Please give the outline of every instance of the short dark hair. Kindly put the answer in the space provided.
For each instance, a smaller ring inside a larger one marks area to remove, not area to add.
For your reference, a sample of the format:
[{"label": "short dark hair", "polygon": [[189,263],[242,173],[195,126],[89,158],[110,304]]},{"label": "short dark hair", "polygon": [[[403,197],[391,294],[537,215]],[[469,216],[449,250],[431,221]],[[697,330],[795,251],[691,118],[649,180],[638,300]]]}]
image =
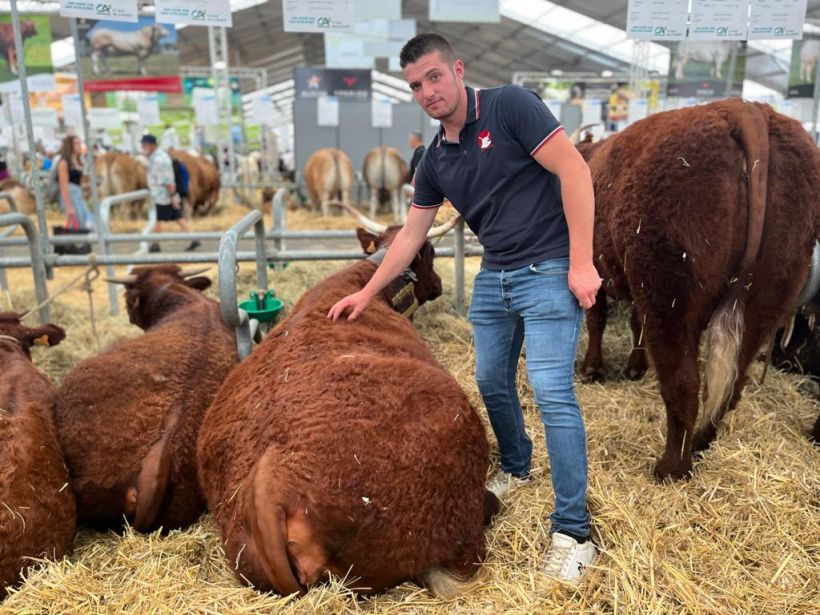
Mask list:
[{"label": "short dark hair", "polygon": [[455,61],[456,55],[447,39],[438,34],[432,33],[427,33],[418,35],[411,39],[405,44],[400,53],[400,66],[402,69],[408,64],[416,62],[420,57],[428,53],[436,51],[440,52],[442,56],[448,63]]},{"label": "short dark hair", "polygon": [[141,143],[145,143],[155,145],[157,145],[157,140],[155,136],[152,134],[148,133],[143,135],[141,139]]}]

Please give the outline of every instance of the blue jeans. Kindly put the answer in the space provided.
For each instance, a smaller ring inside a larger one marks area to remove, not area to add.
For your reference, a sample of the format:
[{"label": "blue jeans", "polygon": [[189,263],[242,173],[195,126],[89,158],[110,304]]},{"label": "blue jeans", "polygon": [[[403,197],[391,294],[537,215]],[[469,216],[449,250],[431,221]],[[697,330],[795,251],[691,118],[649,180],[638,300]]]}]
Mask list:
[{"label": "blue jeans", "polygon": [[573,376],[575,355],[584,312],[568,287],[568,257],[546,261],[510,271],[481,270],[475,279],[470,314],[476,350],[476,379],[494,432],[498,441],[502,470],[521,478],[530,472],[532,444],[526,432],[516,386],[518,361],[525,338],[528,375],[545,430],[555,501],[555,511],[550,517],[553,531],[563,530],[580,537],[589,536],[589,517],[586,506],[587,464],[585,429],[575,394]]},{"label": "blue jeans", "polygon": [[[77,219],[78,224],[81,229],[89,229],[93,228],[93,217],[87,206],[83,197],[82,188],[74,183],[69,183],[68,187],[70,200]],[[58,193],[60,212],[66,212],[66,205],[61,193]]]}]

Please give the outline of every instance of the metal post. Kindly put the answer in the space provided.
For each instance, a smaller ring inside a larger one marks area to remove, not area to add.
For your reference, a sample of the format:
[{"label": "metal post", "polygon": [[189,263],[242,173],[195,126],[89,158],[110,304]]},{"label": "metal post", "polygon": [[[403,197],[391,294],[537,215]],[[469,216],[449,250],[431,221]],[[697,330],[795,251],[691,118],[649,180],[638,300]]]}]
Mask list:
[{"label": "metal post", "polygon": [[456,226],[455,231],[454,264],[455,292],[454,308],[457,315],[462,316],[466,314],[464,305],[465,301],[465,262],[464,239],[464,223],[462,219]]},{"label": "metal post", "polygon": [[227,37],[227,29],[221,26],[220,31],[221,48],[220,52],[224,62],[224,67],[222,75],[224,90],[227,99],[226,103],[227,113],[228,164],[229,182],[233,185],[236,181],[235,154],[234,149],[232,129],[233,124],[232,117],[233,108],[231,84],[230,83],[229,56]]},{"label": "metal post", "polygon": [[[4,200],[9,203],[9,208],[11,213],[16,213],[17,211],[16,205],[13,197],[9,194],[4,192],[0,192],[0,201]],[[9,288],[8,283],[7,276],[5,268],[0,267],[0,289],[5,292],[8,292]],[[16,226],[10,226],[0,233],[0,238],[6,238],[13,234],[16,229]],[[3,252],[0,248],[0,257],[3,257]]]},{"label": "metal post", "polygon": [[[46,279],[46,271],[43,252],[39,242],[37,230],[31,220],[25,215],[20,213],[0,214],[0,227],[5,226],[22,225],[26,234],[29,245],[30,257],[30,265],[33,274],[35,287],[35,294],[38,304],[42,304],[48,300],[48,291]],[[50,307],[47,303],[39,308],[39,319],[41,324],[47,324],[50,319]],[[22,54],[17,57],[22,61]]]},{"label": "metal post", "polygon": [[[286,217],[285,212],[286,208],[285,201],[285,195],[287,191],[285,188],[279,188],[274,196],[272,208],[273,227],[274,231],[280,232],[285,230],[286,224]],[[286,248],[284,239],[280,238],[274,238],[274,249],[278,252],[284,251]],[[278,268],[279,264],[274,265]]]},{"label": "metal post", "polygon": [[18,144],[17,127],[14,122],[14,119],[11,107],[12,94],[8,93],[2,93],[3,103],[3,107],[8,116],[9,124],[11,128],[12,140],[12,149],[14,153],[14,166],[15,178],[19,181],[21,178],[23,169],[20,158],[20,149]]},{"label": "metal post", "polygon": [[[26,134],[29,152],[32,162],[32,170],[34,177],[38,177],[38,172],[35,151],[35,146],[25,63],[24,58],[24,47],[21,33],[19,13],[17,7],[17,0],[11,0],[10,4],[12,17],[12,23],[17,60],[18,75],[20,80],[21,91],[26,129]],[[33,181],[34,187],[36,207],[39,230],[42,242],[41,248],[46,252],[50,251],[48,232],[40,181]]]},{"label": "metal post", "polygon": [[[216,45],[214,29],[212,26],[208,26],[208,37],[214,96],[217,103],[218,117],[218,122],[216,128],[217,160],[219,168],[218,171],[220,178],[224,167],[224,159],[222,150],[221,135],[221,128],[220,124],[221,117],[218,94],[218,86],[219,82],[218,78]],[[224,200],[224,191],[222,191],[223,197]]]},{"label": "metal post", "polygon": [[817,143],[820,136],[818,133],[818,111],[820,107],[820,62],[818,62],[816,66],[815,78],[813,95],[812,116],[812,133],[816,143]]},{"label": "metal post", "polygon": [[727,71],[724,97],[729,98],[731,94],[738,53],[738,49],[739,43],[733,41],[732,44],[729,66]]},{"label": "metal post", "polygon": [[[96,172],[91,141],[90,126],[87,115],[84,94],[84,77],[78,61],[77,80],[80,95],[81,117],[84,139],[86,146],[86,167],[89,178],[95,225],[98,236],[98,251],[102,254],[105,243],[105,235],[106,229],[101,229],[101,216],[98,192]],[[69,21],[70,29],[76,52],[79,55],[80,42],[76,18],[72,17]]]}]

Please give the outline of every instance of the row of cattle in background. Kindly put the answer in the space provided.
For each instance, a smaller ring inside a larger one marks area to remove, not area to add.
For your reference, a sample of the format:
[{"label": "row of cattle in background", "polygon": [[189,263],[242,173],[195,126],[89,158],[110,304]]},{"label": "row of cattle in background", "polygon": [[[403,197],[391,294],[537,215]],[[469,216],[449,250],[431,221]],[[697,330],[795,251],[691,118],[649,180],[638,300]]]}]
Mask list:
[{"label": "row of cattle in background", "polygon": [[[341,150],[334,148],[323,148],[313,153],[308,159],[304,168],[304,180],[314,211],[320,211],[323,216],[330,216],[329,201],[337,199],[346,205],[350,205],[351,191],[355,182],[355,172],[349,157]],[[375,219],[381,203],[389,202],[394,223],[402,223],[401,188],[407,182],[408,168],[400,154],[395,148],[380,146],[370,150],[366,156],[363,165],[363,177],[370,194],[369,205],[370,217]]]},{"label": "row of cattle in background", "polygon": [[[224,548],[240,579],[284,593],[301,592],[332,574],[358,579],[354,589],[370,593],[412,578],[443,595],[468,587],[459,580],[475,571],[485,553],[484,526],[499,505],[483,488],[490,455],[480,420],[458,384],[440,366],[407,319],[396,311],[391,291],[383,293],[363,319],[333,324],[325,316],[332,303],[365,285],[378,263],[373,258],[351,265],[309,290],[250,358],[236,367],[235,335],[221,321],[218,303],[201,294],[211,281],[177,266],[139,267],[114,282],[125,284],[128,318],[146,333],[118,343],[74,366],[56,393],[31,364],[28,348],[35,339],[57,343],[64,333],[51,326],[28,331],[12,313],[0,322],[0,348],[3,369],[0,388],[0,442],[13,442],[0,450],[0,500],[9,505],[0,514],[0,593],[17,580],[29,557],[62,556],[70,542],[76,521],[100,528],[121,528],[125,519],[138,531],[181,529],[193,523],[208,505],[221,528]],[[396,280],[421,304],[441,295],[441,282],[433,268],[434,247],[427,241],[408,271]],[[378,236],[359,231],[363,249],[383,248],[395,232]],[[426,387],[405,387],[407,371],[424,374]],[[35,505],[39,513],[18,524],[18,515]],[[431,231],[431,236],[446,232],[453,224]],[[259,371],[258,363],[276,366]]]}]

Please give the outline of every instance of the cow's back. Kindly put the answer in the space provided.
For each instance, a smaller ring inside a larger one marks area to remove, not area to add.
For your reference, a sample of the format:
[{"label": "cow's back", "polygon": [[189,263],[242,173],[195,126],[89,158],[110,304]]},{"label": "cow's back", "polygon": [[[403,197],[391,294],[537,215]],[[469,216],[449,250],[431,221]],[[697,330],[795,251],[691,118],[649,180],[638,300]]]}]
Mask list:
[{"label": "cow's back", "polygon": [[[208,301],[189,306],[137,337],[116,343],[104,352],[81,362],[66,376],[59,391],[56,412],[58,429],[77,498],[78,515],[81,520],[100,526],[115,526],[121,523],[127,492],[133,485],[142,463],[152,446],[162,439],[166,429],[173,428],[173,437],[169,438],[173,463],[166,493],[155,526],[162,525],[166,530],[192,523],[202,510],[203,501],[196,482],[195,443],[201,419],[222,381],[236,361],[234,336],[221,322],[218,304]],[[179,417],[174,425],[172,415]]]},{"label": "cow's back", "polygon": [[333,295],[311,290],[253,354],[231,372],[207,413],[199,439],[200,480],[209,505],[220,523],[228,559],[239,562],[238,572],[258,586],[270,588],[270,580],[261,573],[251,551],[242,552],[254,513],[245,491],[236,492],[252,474],[267,473],[276,486],[272,498],[291,513],[304,509],[320,542],[334,554],[329,568],[342,576],[352,564],[352,575],[379,589],[423,573],[436,563],[469,575],[484,555],[483,522],[484,479],[488,463],[488,448],[481,422],[458,384],[437,363],[410,323],[380,302],[376,302],[354,322],[331,323],[325,316],[329,307],[349,289],[339,287]]}]

